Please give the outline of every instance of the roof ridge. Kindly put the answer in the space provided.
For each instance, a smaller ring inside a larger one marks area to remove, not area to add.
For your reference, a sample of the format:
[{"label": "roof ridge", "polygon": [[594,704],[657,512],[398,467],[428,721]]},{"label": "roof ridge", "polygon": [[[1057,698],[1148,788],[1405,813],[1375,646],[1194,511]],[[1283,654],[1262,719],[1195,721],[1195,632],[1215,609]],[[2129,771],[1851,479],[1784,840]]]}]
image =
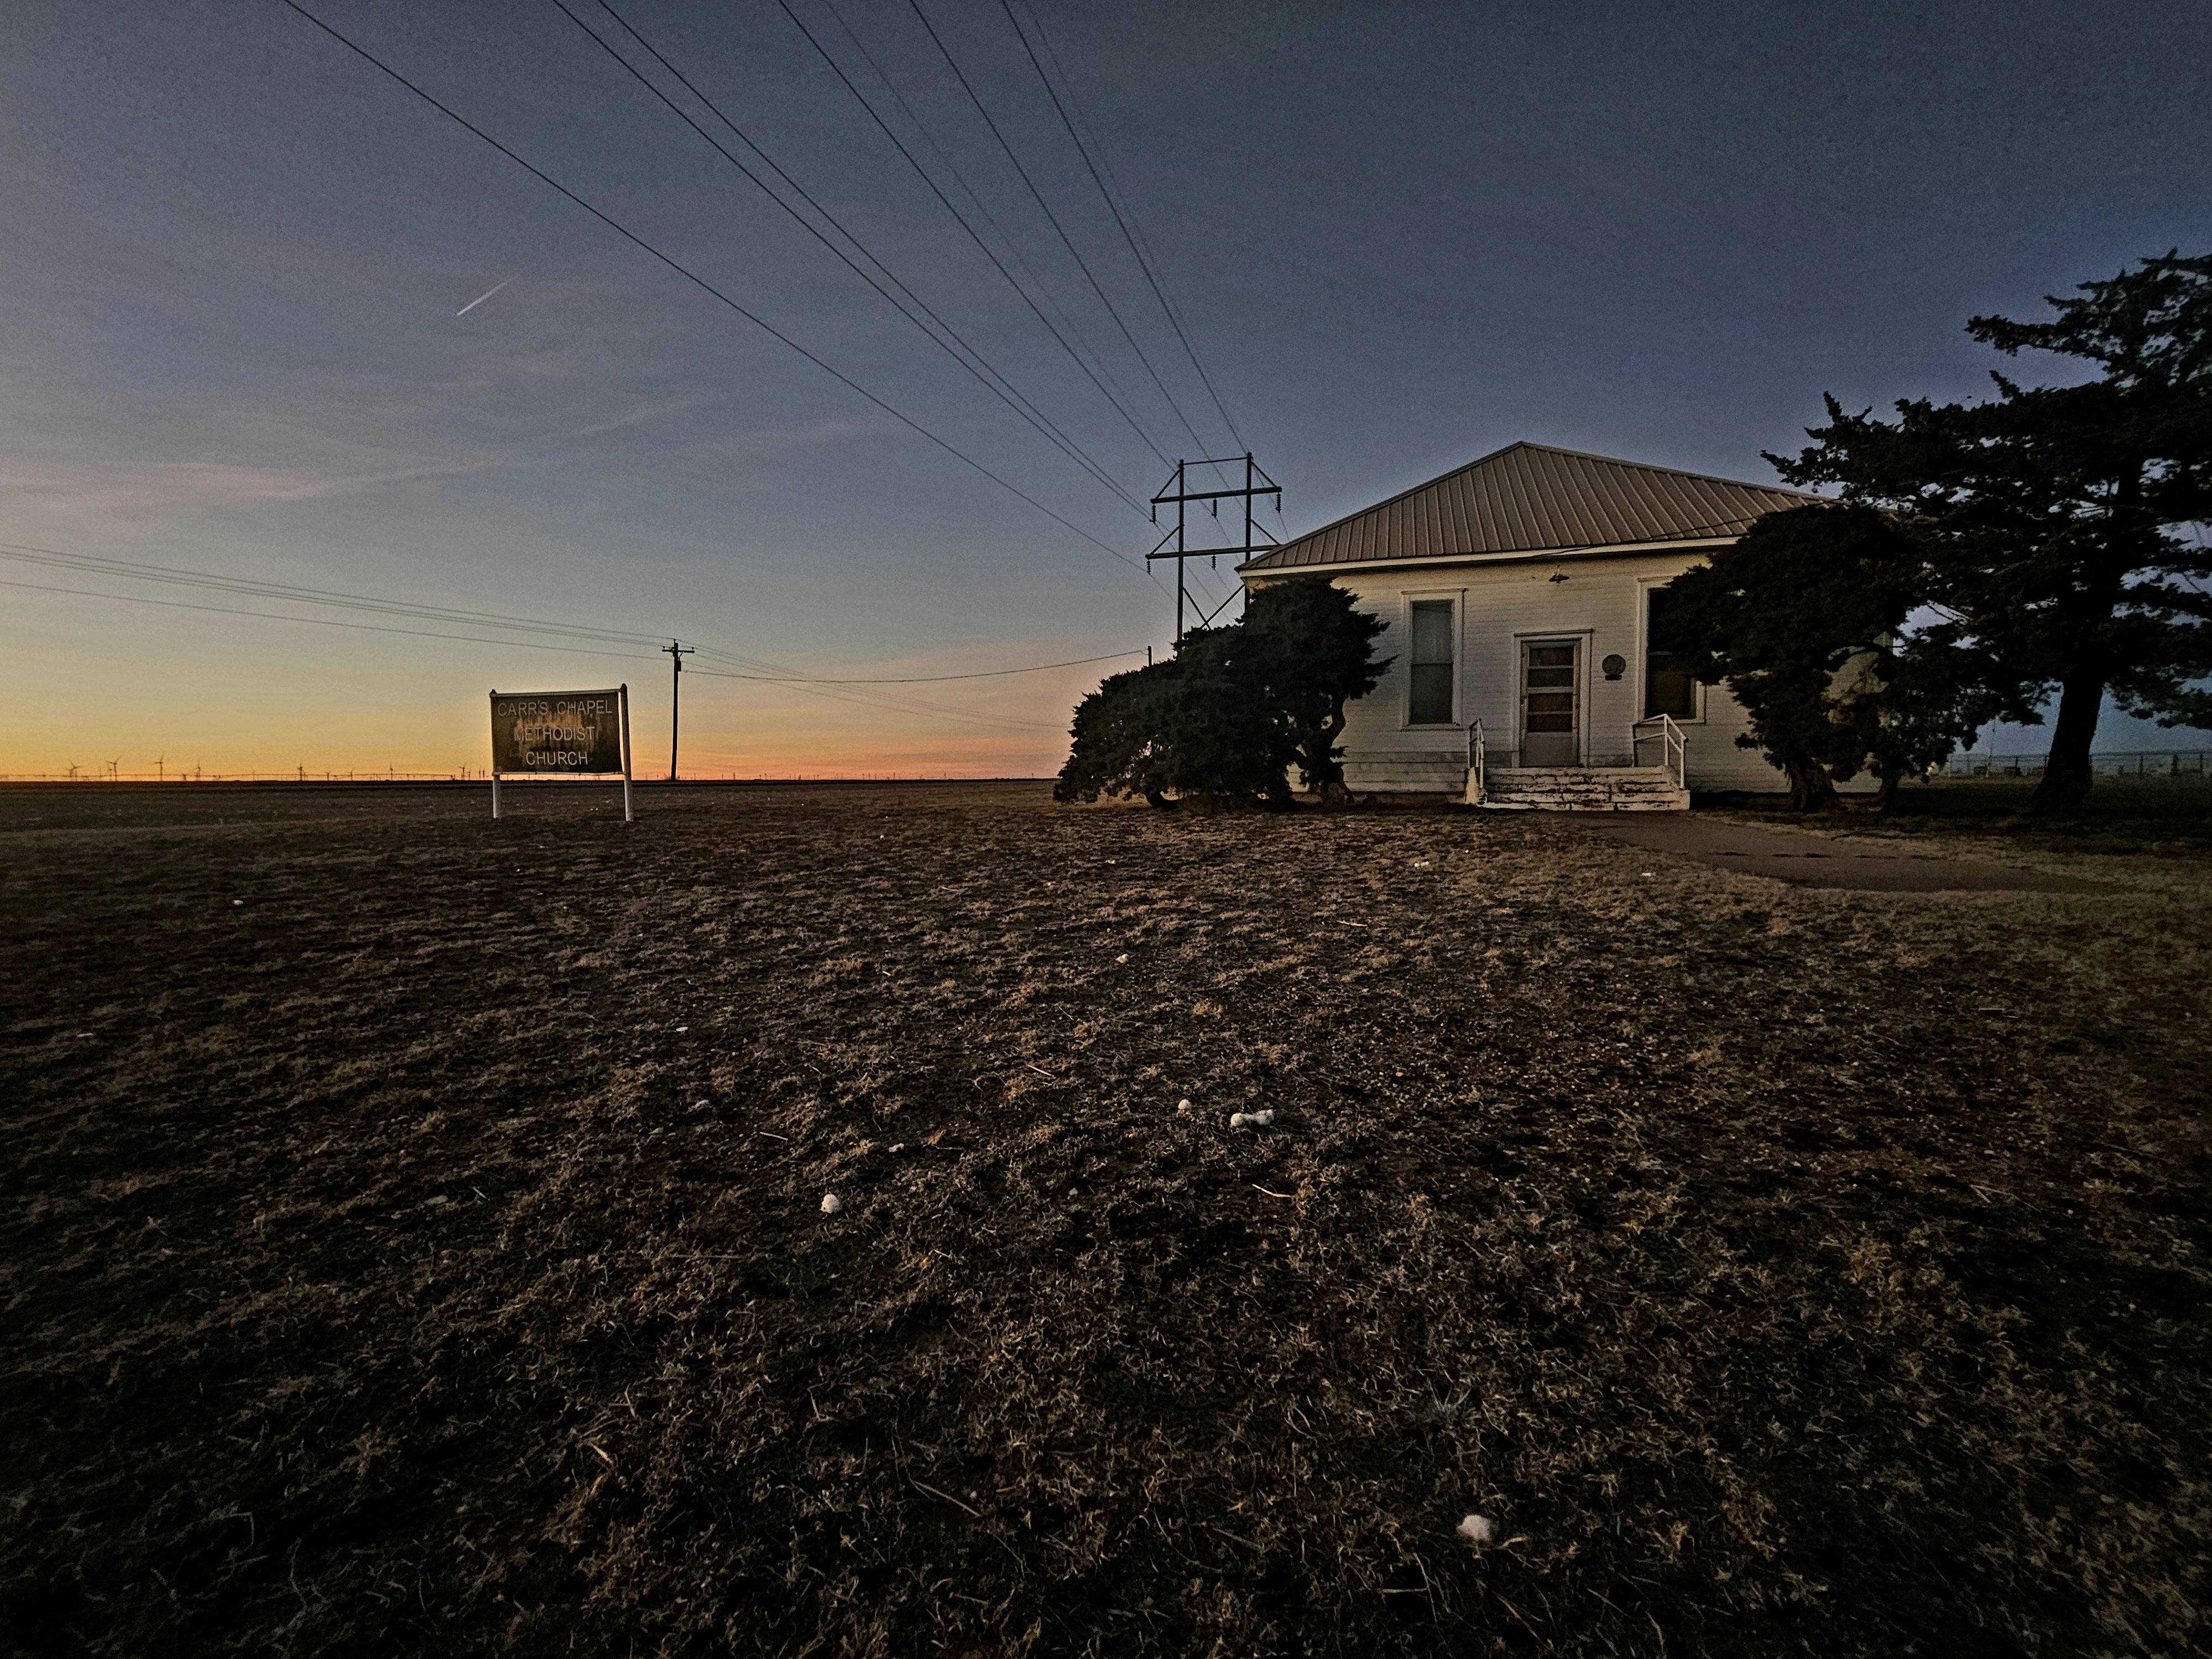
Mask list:
[{"label": "roof ridge", "polygon": [[[1784,484],[1758,483],[1600,454],[1522,440],[1506,449],[1522,447],[1645,471],[1769,492],[1802,495],[1811,501],[1832,499]],[[1486,462],[1508,452],[1501,449],[1480,459]],[[1468,465],[1481,465],[1481,460]]]},{"label": "roof ridge", "polygon": [[[1815,503],[1826,498],[1779,484],[1763,484],[1524,440],[1517,440],[1298,535],[1290,537],[1238,568],[1297,568],[1282,556],[1302,545],[1319,542],[1363,520],[1384,520],[1393,508],[1424,495],[1442,491],[1520,451],[1539,453],[1580,463],[1597,465],[1626,476],[1644,475],[1685,480],[1698,485],[1752,492],[1771,500],[1778,496]],[[1632,538],[1635,543],[1669,540],[1705,529],[1687,530],[1676,526]],[[1349,558],[1324,558],[1323,563],[1367,562],[1357,554]],[[1582,542],[1583,547],[1627,544]],[[1719,521],[1708,531],[1726,533]],[[1479,491],[1481,487],[1468,482],[1461,487]]]}]

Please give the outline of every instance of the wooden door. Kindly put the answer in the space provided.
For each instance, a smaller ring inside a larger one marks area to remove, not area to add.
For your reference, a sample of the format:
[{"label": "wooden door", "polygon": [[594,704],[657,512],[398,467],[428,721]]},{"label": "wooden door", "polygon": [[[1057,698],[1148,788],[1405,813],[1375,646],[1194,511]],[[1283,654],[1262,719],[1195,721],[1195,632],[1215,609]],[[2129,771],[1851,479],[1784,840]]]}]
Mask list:
[{"label": "wooden door", "polygon": [[1579,728],[1580,641],[1524,641],[1522,655],[1523,710],[1520,764],[1529,767],[1570,767],[1580,765]]}]

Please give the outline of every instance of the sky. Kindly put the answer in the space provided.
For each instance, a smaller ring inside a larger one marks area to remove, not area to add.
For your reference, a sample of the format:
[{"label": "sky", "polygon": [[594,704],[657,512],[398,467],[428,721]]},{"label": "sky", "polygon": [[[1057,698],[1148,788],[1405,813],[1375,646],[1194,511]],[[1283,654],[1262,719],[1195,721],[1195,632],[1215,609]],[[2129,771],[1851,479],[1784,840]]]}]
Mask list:
[{"label": "sky", "polygon": [[[1982,395],[1991,368],[2063,380],[2065,364],[2005,363],[1962,334],[1968,314],[2039,315],[2044,297],[2154,252],[2212,248],[2212,16],[2199,4],[1080,4],[1061,0],[301,0],[313,14],[718,292],[717,298],[276,0],[6,0],[0,69],[0,771],[453,770],[484,764],[487,691],[630,684],[641,771],[665,766],[672,636],[701,647],[683,678],[686,773],[1030,775],[1057,769],[1073,702],[1173,637],[1172,575],[1143,568],[1157,533],[1139,508],[1181,457],[1253,453],[1284,488],[1279,532],[1302,532],[1519,439],[1758,481],[1834,394],[1850,406]],[[733,155],[775,179],[668,74],[672,64],[1052,426],[1074,459],[888,303],[611,56],[586,24],[642,68]],[[1158,277],[1172,322],[1024,51],[1019,18]],[[817,52],[810,30],[977,230],[971,239]],[[2100,748],[2203,741],[2109,717]],[[385,610],[311,605],[287,587],[363,597]],[[1194,580],[1225,597],[1228,561]]]}]

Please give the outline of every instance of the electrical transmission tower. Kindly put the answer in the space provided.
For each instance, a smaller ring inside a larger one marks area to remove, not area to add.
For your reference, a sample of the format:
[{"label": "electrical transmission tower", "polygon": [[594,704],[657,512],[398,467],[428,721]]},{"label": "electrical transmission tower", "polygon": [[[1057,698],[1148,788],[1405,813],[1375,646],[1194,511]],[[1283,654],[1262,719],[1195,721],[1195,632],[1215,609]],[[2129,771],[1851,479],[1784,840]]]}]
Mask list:
[{"label": "electrical transmission tower", "polygon": [[[1255,462],[1249,453],[1239,457],[1178,462],[1171,482],[1152,498],[1153,522],[1158,523],[1158,507],[1173,503],[1176,512],[1174,526],[1147,556],[1148,560],[1174,559],[1177,569],[1176,641],[1178,648],[1183,636],[1186,601],[1185,560],[1194,556],[1215,559],[1224,554],[1245,556],[1279,545],[1276,538],[1256,522],[1252,506],[1256,496],[1273,495],[1279,512],[1281,489]],[[1237,499],[1243,501],[1244,534],[1241,546],[1190,550],[1186,543],[1188,503],[1204,501],[1210,513],[1218,519],[1220,501]],[[1188,487],[1187,471],[1189,466],[1232,467],[1242,463],[1244,481],[1241,488],[1191,491]],[[1209,625],[1235,596],[1233,592],[1212,612],[1201,614],[1200,626]]]}]

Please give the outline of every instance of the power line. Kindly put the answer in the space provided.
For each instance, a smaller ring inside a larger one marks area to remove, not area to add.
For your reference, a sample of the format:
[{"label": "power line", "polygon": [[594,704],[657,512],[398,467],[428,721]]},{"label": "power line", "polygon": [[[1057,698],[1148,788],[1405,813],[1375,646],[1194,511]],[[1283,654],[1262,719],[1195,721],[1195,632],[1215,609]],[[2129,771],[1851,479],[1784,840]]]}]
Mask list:
[{"label": "power line", "polygon": [[1249,451],[1250,447],[1243,439],[1195,348],[1186,316],[1158,276],[1160,264],[1133,208],[1127,206],[1127,198],[1107,159],[1107,148],[1086,117],[1075,94],[1073,82],[1054,49],[1032,0],[1021,1],[1066,97],[1075,125],[1085,133],[1090,150],[1104,178],[1109,207],[1120,206],[1125,229],[1134,242],[1140,265],[1147,267],[1147,277],[1157,282],[1156,295],[1184,343],[1194,367],[1238,447]]},{"label": "power line", "polygon": [[[1155,270],[1092,155],[1030,44],[1010,0],[1001,0],[1002,8],[1054,107],[1168,321],[1240,450],[1247,447],[1165,292]],[[1059,64],[1036,9],[1024,1],[1033,27],[1057,68]],[[1073,82],[1067,82],[1068,104],[1074,102]],[[1060,70],[1064,82],[1067,80],[1064,68]]]},{"label": "power line", "polygon": [[[592,655],[641,661],[647,659],[645,651],[617,651],[468,635],[444,633],[320,617],[303,617],[0,579],[0,586],[151,606],[415,637]],[[1029,731],[1059,730],[1058,725],[951,708],[944,706],[831,689],[795,679],[781,682],[808,695],[901,713],[928,714],[932,718],[954,720],[991,728]],[[760,677],[694,667],[691,672],[721,678],[750,679]]]},{"label": "power line", "polygon": [[[928,684],[1005,677],[1115,660],[1141,653],[1142,647],[1080,659],[1016,668],[943,675],[876,678],[832,679],[811,678],[795,682],[810,684],[854,685]],[[793,683],[792,676],[732,674],[725,677],[753,679],[773,683]]]},{"label": "power line", "polygon": [[902,424],[975,471],[1121,562],[1141,570],[1140,563],[1079,526],[922,425],[774,326],[727,294],[537,167],[293,0],[277,0],[281,3],[643,251]]},{"label": "power line", "polygon": [[[645,659],[662,636],[585,627],[485,611],[428,605],[324,589],[11,544],[0,544],[0,558],[117,578],[212,590],[288,604],[316,605],[467,628],[489,628],[631,647],[622,651],[471,633],[443,632],[276,613],[27,582],[0,583],[13,587],[132,603],[435,639]],[[961,674],[876,679],[810,676],[709,646],[703,653],[747,672],[691,670],[729,678],[788,685],[821,696],[901,713],[960,718],[1038,730],[1035,724],[1005,716],[978,714],[919,699],[888,694],[819,689],[992,678],[1105,661],[1138,653],[1133,650],[1075,661]]]},{"label": "power line", "polygon": [[[933,179],[909,148],[890,126],[789,3],[789,0],[778,0],[778,4],[834,74],[1013,290],[1103,397],[1164,465],[1167,456],[1121,398],[1078,350],[1006,267],[997,253]],[[924,125],[829,0],[823,1],[833,16],[928,141],[936,148]],[[961,187],[967,191],[994,229],[999,228],[977,194],[939,149],[939,156]],[[1052,295],[1031,270],[1030,279],[1050,303]],[[1006,238],[1011,252],[1027,269],[1011,238]]]},{"label": "power line", "polygon": [[[838,9],[835,0],[819,0],[848,41],[890,95],[934,156],[975,207],[983,222],[1005,246],[1009,256],[1065,329],[1074,344],[1062,343],[1088,375],[1094,365],[1097,373],[1090,376],[1163,465],[1166,455],[1127,410],[1128,395],[1105,358],[1024,254],[1018,240],[1006,230],[916,109]],[[1074,348],[1090,355],[1089,365]],[[1025,293],[1020,296],[1035,309]]]},{"label": "power line", "polygon": [[908,694],[872,690],[868,681],[799,675],[785,665],[755,659],[710,646],[702,646],[699,655],[729,665],[718,670],[695,665],[690,672],[726,678],[788,684],[813,695],[912,714],[933,716],[944,713],[1027,729],[1043,729],[1036,723],[1009,716],[974,714]]},{"label": "power line", "polygon": [[917,0],[907,1],[970,101],[985,123],[1129,346],[1193,441],[1203,450],[1206,445],[1146,354],[1081,253],[928,18]]},{"label": "power line", "polygon": [[290,603],[303,603],[466,626],[483,626],[627,645],[652,645],[661,636],[580,627],[495,613],[425,605],[253,579],[19,544],[0,543],[0,558],[112,576],[212,590]]},{"label": "power line", "polygon": [[700,655],[740,665],[736,669],[694,666],[690,672],[717,678],[784,684],[813,696],[891,712],[932,719],[951,718],[996,727],[1028,731],[1059,728],[1048,724],[1012,716],[979,714],[908,695],[856,687],[854,683],[819,683],[781,671],[775,665],[761,664],[711,647],[701,647]]},{"label": "power line", "polygon": [[637,659],[643,659],[641,653],[466,635],[428,632],[381,624],[346,622],[331,618],[292,616],[229,607],[0,579],[0,586],[18,589],[98,599],[137,605],[297,623],[325,627],[468,642]]},{"label": "power line", "polygon": [[759,175],[721,143],[562,0],[549,0],[608,56],[708,143],[714,149],[969,374],[1106,489],[1136,510],[1143,510],[1135,497],[1048,416],[873,252],[605,0],[598,3],[631,38],[742,143],[866,259],[899,291],[896,295],[814,224],[780,197]]},{"label": "power line", "polygon": [[[795,690],[813,696],[934,720],[957,720],[993,729],[1027,732],[1064,730],[1064,723],[1032,720],[1016,717],[974,713],[916,700],[889,701],[880,694],[848,691],[808,683],[782,681]],[[757,683],[763,677],[695,665],[687,672],[708,677]]]}]

